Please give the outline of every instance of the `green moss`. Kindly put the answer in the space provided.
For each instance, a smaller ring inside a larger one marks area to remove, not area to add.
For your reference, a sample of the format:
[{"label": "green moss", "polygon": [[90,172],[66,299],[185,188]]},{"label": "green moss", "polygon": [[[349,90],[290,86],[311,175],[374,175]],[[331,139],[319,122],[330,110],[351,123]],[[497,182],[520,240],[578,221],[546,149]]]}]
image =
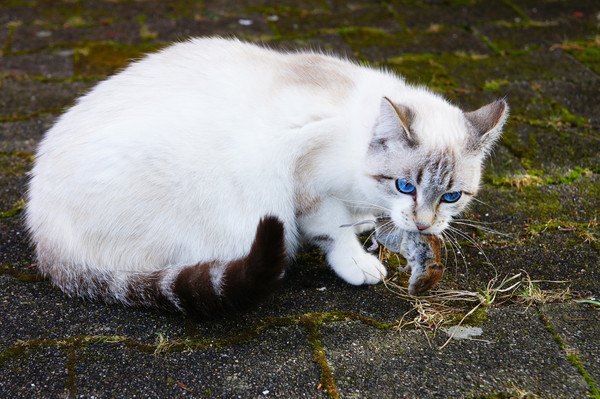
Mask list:
[{"label": "green moss", "polygon": [[69,398],[75,398],[77,393],[76,380],[75,365],[77,357],[76,353],[77,347],[74,345],[72,345],[67,348],[67,360],[66,365],[67,377],[66,386]]},{"label": "green moss", "polygon": [[494,54],[499,55],[504,55],[504,51],[495,43],[485,35],[478,30],[473,28],[472,31],[474,35],[484,43],[486,44],[486,45]]},{"label": "green moss", "polygon": [[538,197],[536,192],[533,190],[523,190],[526,194],[523,199],[518,199],[515,205],[520,209],[528,211],[531,216],[539,219],[553,217],[560,214],[563,210],[562,201],[557,193],[546,193]]},{"label": "green moss", "polygon": [[0,219],[12,218],[20,214],[23,210],[25,206],[25,202],[22,198],[15,203],[11,209],[4,211],[0,211]]},{"label": "green moss", "polygon": [[540,311],[537,312],[540,319],[544,324],[546,329],[552,336],[562,350],[564,351],[567,358],[577,369],[589,386],[590,393],[590,397],[594,399],[600,399],[600,392],[594,379],[587,371],[577,353],[567,346],[563,339],[554,328],[546,316]]},{"label": "green moss", "polygon": [[468,325],[475,326],[480,325],[485,322],[488,318],[488,315],[485,308],[484,307],[480,307],[472,313],[464,320],[463,324]]},{"label": "green moss", "polygon": [[518,158],[521,164],[526,169],[530,169],[532,161],[538,152],[538,146],[533,135],[525,142],[522,138],[517,135],[517,132],[510,124],[505,130],[501,138],[502,144],[517,158]]},{"label": "green moss", "polygon": [[23,282],[38,282],[46,280],[44,277],[38,274],[31,273],[27,273],[17,269],[10,265],[6,263],[0,265],[0,274],[9,275]]},{"label": "green moss", "polygon": [[114,73],[123,68],[136,59],[140,58],[147,52],[158,49],[160,45],[152,44],[148,44],[141,46],[134,46],[109,42],[98,42],[85,45],[81,45],[75,49],[73,56],[74,68],[74,72],[76,76],[105,76]]},{"label": "green moss", "polygon": [[16,32],[18,28],[22,25],[22,21],[18,20],[14,20],[7,23],[6,24],[7,33],[4,45],[1,51],[0,50],[0,55],[6,55],[11,53],[13,40]]},{"label": "green moss", "polygon": [[412,82],[420,84],[424,84],[433,89],[443,93],[457,88],[458,86],[448,72],[446,66],[447,60],[451,62],[463,57],[462,55],[450,54],[435,55],[433,54],[425,53],[423,54],[406,54],[387,60],[386,65],[400,74]]},{"label": "green moss", "polygon": [[45,115],[55,115],[63,112],[65,107],[51,107],[42,109],[32,112],[24,114],[13,114],[4,116],[0,116],[0,123],[16,122],[30,119]]},{"label": "green moss", "polygon": [[518,174],[501,176],[485,174],[484,181],[488,184],[497,187],[511,187],[519,189],[531,186],[537,186],[543,184],[559,185],[560,184],[568,184],[578,180],[583,177],[592,175],[594,172],[590,169],[577,166],[563,174],[559,174],[551,176],[544,176],[544,172],[540,170],[531,169],[525,174],[520,173]]},{"label": "green moss", "polygon": [[63,26],[65,28],[78,28],[82,27],[91,26],[92,24],[84,19],[81,15],[74,15],[72,16],[68,17]]},{"label": "green moss", "polygon": [[339,399],[340,395],[338,391],[333,373],[326,357],[324,349],[322,345],[322,337],[320,327],[323,321],[313,316],[302,317],[300,322],[304,327],[308,336],[308,340],[312,348],[313,358],[319,367],[321,371],[320,383],[323,389],[331,399]]},{"label": "green moss", "polygon": [[574,233],[579,237],[580,241],[572,244],[579,244],[582,242],[588,243],[597,251],[599,251],[597,233],[598,223],[595,219],[588,222],[582,223],[553,219],[552,219],[544,223],[527,226],[527,231],[533,235],[537,235],[549,231],[561,231]]},{"label": "green moss", "polygon": [[528,21],[530,20],[529,16],[525,13],[523,9],[516,4],[511,0],[503,0],[504,3],[508,6],[524,21]]},{"label": "green moss", "polygon": [[600,74],[600,47],[590,47],[580,50],[568,51],[576,58],[581,62],[598,74]]},{"label": "green moss", "polygon": [[551,177],[544,179],[543,182],[547,184],[565,184],[570,183],[579,179],[582,177],[590,175],[594,172],[587,168],[575,167],[564,175],[555,178]]},{"label": "green moss", "polygon": [[[480,325],[485,322],[488,318],[488,316],[484,306],[480,306],[468,316],[465,318],[466,313],[457,313],[453,315],[446,316],[443,325],[447,327],[458,325],[469,326],[476,326]],[[483,294],[485,292],[479,291]],[[491,299],[490,302],[491,305]]]},{"label": "green moss", "polygon": [[483,89],[487,91],[495,91],[499,89],[509,83],[511,82],[505,79],[496,79],[494,80],[487,80],[484,84]]},{"label": "green moss", "polygon": [[135,17],[136,22],[139,24],[140,28],[139,34],[141,39],[145,41],[150,41],[155,39],[159,35],[155,32],[151,31],[149,27],[146,22],[147,18],[145,15],[139,15]]},{"label": "green moss", "polygon": [[600,35],[597,35],[593,40],[587,41],[582,40],[574,41],[568,41],[556,46],[566,51],[582,63],[598,74],[600,74]]}]

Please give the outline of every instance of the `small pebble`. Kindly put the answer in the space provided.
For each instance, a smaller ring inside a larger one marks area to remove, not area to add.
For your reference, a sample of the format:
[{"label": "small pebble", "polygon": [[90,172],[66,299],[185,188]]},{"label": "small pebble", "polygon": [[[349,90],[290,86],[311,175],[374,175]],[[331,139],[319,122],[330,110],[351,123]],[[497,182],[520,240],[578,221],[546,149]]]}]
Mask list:
[{"label": "small pebble", "polygon": [[43,38],[48,37],[52,35],[52,32],[44,30],[42,31],[40,31],[35,34],[38,37]]},{"label": "small pebble", "polygon": [[253,21],[249,19],[239,19],[238,22],[240,25],[245,26],[249,26],[253,24]]}]

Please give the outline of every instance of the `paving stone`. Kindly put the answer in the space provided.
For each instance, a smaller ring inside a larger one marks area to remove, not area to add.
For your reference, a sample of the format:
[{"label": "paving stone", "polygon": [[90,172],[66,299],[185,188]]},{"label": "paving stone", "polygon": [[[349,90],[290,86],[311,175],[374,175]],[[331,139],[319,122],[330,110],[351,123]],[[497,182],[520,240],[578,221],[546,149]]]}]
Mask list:
[{"label": "paving stone", "polygon": [[26,173],[31,168],[31,161],[28,155],[22,154],[0,153],[0,212],[4,212],[9,211],[14,208],[16,202],[24,196],[25,190],[25,186],[27,179]]},{"label": "paving stone", "polygon": [[277,49],[288,51],[309,50],[335,54],[350,59],[356,59],[356,55],[352,49],[337,32],[336,34],[330,34],[316,35],[305,38],[289,39],[273,40],[268,42],[268,46]]},{"label": "paving stone", "polygon": [[591,79],[584,85],[566,81],[554,81],[541,83],[542,90],[569,110],[574,113],[589,119],[595,128],[595,133],[596,143],[600,138],[598,131],[600,124],[600,116],[596,101],[598,92],[600,92],[600,79]]},{"label": "paving stone", "polygon": [[39,141],[43,135],[45,131],[51,127],[55,120],[55,116],[43,116],[22,121],[0,123],[0,152],[8,153],[15,152],[24,152],[33,154]]},{"label": "paving stone", "polygon": [[486,321],[479,326],[484,333],[475,340],[454,340],[442,350],[436,350],[448,337],[442,333],[431,339],[434,347],[430,347],[423,332],[411,330],[399,332],[384,332],[373,329],[367,329],[354,322],[330,324],[323,327],[323,345],[342,397],[418,398],[475,397],[501,392],[510,392],[515,387],[545,397],[560,398],[587,397],[587,385],[577,370],[557,348],[556,344],[534,312],[506,309],[490,310]]},{"label": "paving stone", "polygon": [[[593,168],[598,163],[598,135],[583,129],[576,129],[568,124],[557,120],[557,127],[539,127],[522,124],[513,124],[507,128],[503,141],[529,168],[545,170],[549,172],[566,167],[572,168],[577,166],[585,168]],[[572,140],[575,135],[578,140]],[[551,117],[548,122],[552,123]]]},{"label": "paving stone", "polygon": [[35,269],[26,267],[32,262],[32,252],[29,245],[29,239],[21,219],[22,214],[18,214],[10,218],[0,219],[0,267],[6,264],[15,265],[22,265],[22,271],[26,271],[31,274],[35,273]]},{"label": "paving stone", "polygon": [[418,53],[434,54],[454,52],[468,52],[480,54],[490,54],[489,48],[471,33],[463,29],[450,27],[432,31],[406,31],[392,34],[385,31],[366,29],[344,32],[343,36],[352,47],[366,59],[372,62],[380,62],[392,58],[400,56],[405,53]]},{"label": "paving stone", "polygon": [[[569,81],[580,84],[598,79],[590,70],[569,56],[557,51],[539,51],[530,53],[505,56],[477,56],[461,53],[445,53],[437,55],[423,54],[403,54],[390,59],[385,65],[412,81],[440,88],[458,88],[470,90],[481,88],[486,81],[497,80],[512,82],[526,81],[535,82],[560,80]],[[569,70],[568,74],[563,71]]]},{"label": "paving stone", "polygon": [[0,397],[7,398],[46,398],[50,396],[49,393],[56,397],[67,397],[68,393],[67,386],[67,372],[66,368],[67,356],[65,352],[59,349],[53,348],[40,348],[32,351],[25,356],[16,356],[0,364]]},{"label": "paving stone", "polygon": [[78,352],[75,368],[77,393],[86,396],[115,396],[136,397],[140,395],[147,397],[209,397],[213,396],[230,398],[239,397],[250,398],[269,397],[294,398],[311,397],[327,397],[317,389],[321,372],[313,361],[306,335],[297,328],[282,328],[275,332],[269,332],[249,343],[234,347],[213,348],[155,355],[120,346],[94,345]]},{"label": "paving stone", "polygon": [[248,14],[238,17],[225,17],[217,19],[207,19],[205,18],[197,20],[189,19],[183,19],[173,20],[157,18],[152,18],[148,20],[148,26],[151,31],[156,33],[159,40],[166,42],[179,41],[187,39],[191,37],[206,36],[229,36],[234,35],[240,38],[248,38],[265,36],[269,37],[273,33],[269,27],[264,17],[260,15],[255,15]]},{"label": "paving stone", "polygon": [[284,13],[278,14],[278,19],[272,23],[274,27],[282,36],[305,35],[317,31],[340,30],[351,29],[355,27],[366,27],[377,26],[377,28],[387,32],[395,32],[402,28],[397,20],[393,12],[384,7],[359,7],[361,8],[343,10],[336,12],[330,12],[319,10],[315,12],[307,12],[303,9],[288,10]]},{"label": "paving stone", "polygon": [[[592,309],[590,305],[573,303],[546,305],[541,307],[541,312],[547,317],[548,321],[552,327],[559,335],[564,342],[573,353],[577,354],[581,361],[583,366],[597,384],[600,382],[600,348],[598,336],[598,327],[600,324],[600,311]],[[600,291],[596,291],[597,295]]]},{"label": "paving stone", "polygon": [[48,27],[31,25],[29,26],[22,26],[17,29],[14,36],[11,49],[14,52],[29,52],[58,47],[63,48],[67,48],[75,46],[84,42],[95,41],[110,41],[128,44],[138,44],[142,43],[142,39],[140,35],[140,26],[138,22],[134,21],[118,21],[105,26],[88,26],[68,28],[58,27]]},{"label": "paving stone", "polygon": [[27,80],[19,81],[5,80],[2,85],[2,89],[0,92],[0,118],[14,119],[27,118],[28,115],[35,115],[36,113],[49,111],[55,113],[60,107],[64,107],[72,104],[74,99],[84,93],[94,83],[88,82],[73,82],[69,83],[61,82],[40,82]]},{"label": "paving stone", "polygon": [[72,52],[58,51],[49,52],[33,54],[13,55],[3,57],[2,64],[0,64],[0,76],[3,74],[8,74],[13,76],[30,75],[42,76],[48,78],[64,78],[72,76],[73,72],[73,67]]},{"label": "paving stone", "polygon": [[564,23],[568,23],[571,27],[586,25],[589,29],[595,27],[597,23],[597,13],[600,8],[595,0],[579,0],[575,2],[565,1],[557,1],[547,0],[543,1],[535,0],[522,0],[517,3],[519,8],[523,10],[531,19],[539,21],[559,20]]},{"label": "paving stone", "polygon": [[478,30],[502,50],[513,51],[528,51],[542,48],[549,49],[566,41],[573,40],[581,40],[586,38],[589,32],[587,28],[579,24],[571,26],[559,21],[549,21],[537,26],[518,26],[510,27],[494,25],[482,27]]},{"label": "paving stone", "polygon": [[[27,340],[44,338],[51,339],[79,336],[126,336],[141,342],[155,344],[160,334],[171,338],[183,337],[186,330],[186,321],[182,316],[159,311],[112,306],[97,302],[92,302],[77,298],[69,298],[48,281],[34,282],[24,282],[7,275],[0,275],[0,309],[3,314],[0,342],[0,351],[8,348],[18,340]],[[19,266],[19,270],[31,273],[33,269]]]},{"label": "paving stone", "polygon": [[282,1],[262,0],[253,1],[253,0],[232,1],[222,0],[209,0],[202,3],[207,16],[236,16],[244,13],[261,11],[265,14],[273,12],[284,12],[291,9],[314,10],[327,10],[326,2],[319,0],[286,0]]},{"label": "paving stone", "polygon": [[492,21],[505,20],[512,21],[516,18],[518,18],[518,14],[505,3],[497,0],[491,1],[480,0],[463,2],[427,1],[419,1],[393,0],[391,3],[399,16],[408,27],[415,27],[426,28],[434,24],[465,26],[484,23]]}]

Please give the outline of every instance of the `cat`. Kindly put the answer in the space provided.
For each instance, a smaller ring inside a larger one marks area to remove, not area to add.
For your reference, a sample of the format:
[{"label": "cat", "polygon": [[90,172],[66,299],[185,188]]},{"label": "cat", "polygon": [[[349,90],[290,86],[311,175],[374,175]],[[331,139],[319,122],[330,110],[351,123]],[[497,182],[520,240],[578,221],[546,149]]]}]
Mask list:
[{"label": "cat", "polygon": [[353,285],[376,284],[386,276],[386,269],[378,259],[365,251],[356,237],[357,229],[339,226],[379,215],[390,217],[397,229],[415,233],[440,234],[477,192],[484,158],[500,135],[508,114],[507,102],[499,100],[467,113],[425,88],[409,84],[395,74],[316,52],[281,52],[233,39],[195,38],[149,55],[94,87],[58,119],[41,140],[29,181],[25,219],[35,247],[38,269],[67,294],[126,304],[167,307],[201,317],[221,314],[264,297],[278,285],[302,241],[312,242],[324,251],[328,264],[339,277]]}]

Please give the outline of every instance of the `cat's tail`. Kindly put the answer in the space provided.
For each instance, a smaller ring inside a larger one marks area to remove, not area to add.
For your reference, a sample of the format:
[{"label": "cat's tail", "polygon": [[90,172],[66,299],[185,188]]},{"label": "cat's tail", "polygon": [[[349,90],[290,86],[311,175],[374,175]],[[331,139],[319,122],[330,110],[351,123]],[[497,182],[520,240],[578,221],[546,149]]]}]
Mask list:
[{"label": "cat's tail", "polygon": [[285,248],[283,223],[275,217],[267,216],[259,222],[251,249],[246,256],[230,262],[206,262],[188,266],[167,268],[152,272],[125,275],[108,273],[104,275],[59,273],[57,269],[49,270],[42,265],[41,272],[51,276],[55,284],[68,294],[132,305],[138,305],[179,310],[196,317],[209,318],[233,310],[242,309],[262,299],[276,289],[284,275],[287,260]]},{"label": "cat's tail", "polygon": [[262,219],[258,225],[254,241],[247,256],[228,263],[212,262],[182,268],[169,288],[171,292],[166,295],[175,300],[175,305],[187,313],[202,317],[209,317],[234,309],[242,309],[265,297],[273,291],[279,284],[284,275],[287,260],[285,248],[283,223],[276,218],[270,216]]}]

